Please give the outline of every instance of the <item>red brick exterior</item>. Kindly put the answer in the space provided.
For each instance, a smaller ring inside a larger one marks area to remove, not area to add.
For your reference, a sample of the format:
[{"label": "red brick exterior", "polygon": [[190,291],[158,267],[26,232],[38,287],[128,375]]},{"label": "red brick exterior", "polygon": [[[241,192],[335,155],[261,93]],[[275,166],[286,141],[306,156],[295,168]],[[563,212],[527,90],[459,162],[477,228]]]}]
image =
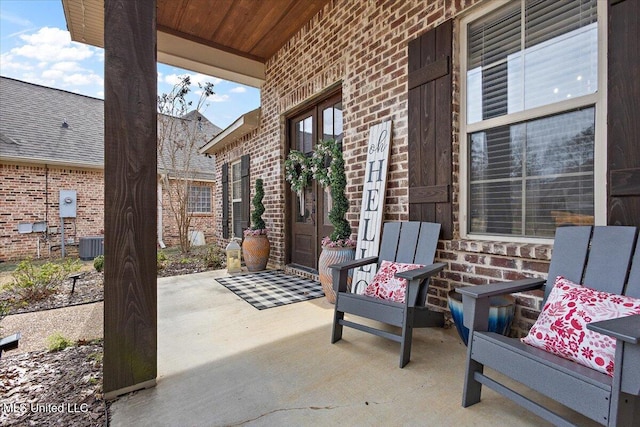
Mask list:
[{"label": "red brick exterior", "polygon": [[[104,172],[100,169],[86,169],[26,164],[12,164],[0,163],[0,260],[5,261],[38,257],[38,239],[40,243],[40,253],[41,257],[60,256],[59,246],[61,242],[59,208],[59,190],[77,190],[77,215],[75,221],[70,218],[65,218],[65,241],[72,238],[76,244],[80,237],[102,235],[104,227]],[[211,242],[215,223],[213,214],[196,214],[192,220],[192,229],[204,231],[206,242]],[[175,222],[167,208],[163,212],[163,231],[165,244],[172,246],[178,243]],[[41,233],[19,234],[18,223],[48,221],[48,226],[58,229],[46,236]],[[212,207],[215,199],[215,187],[213,183],[197,183],[197,185],[212,186]],[[74,246],[66,246],[70,253],[74,250]],[[48,249],[53,245],[53,250]]]},{"label": "red brick exterior", "polygon": [[[290,195],[284,180],[285,138],[286,117],[292,111],[337,86],[341,86],[344,111],[344,151],[350,209],[347,215],[356,234],[361,203],[368,134],[371,125],[390,119],[393,127],[390,167],[385,209],[385,221],[408,221],[407,62],[407,46],[409,41],[448,19],[457,17],[480,0],[440,0],[429,2],[418,0],[360,1],[334,0],[326,6],[266,63],[266,82],[261,89],[261,123],[259,129],[236,142],[217,155],[216,175],[220,180],[222,163],[237,159],[244,154],[250,154],[251,186],[257,178],[264,178],[266,212],[263,217],[271,231],[269,235],[272,244],[271,263],[282,267],[286,262],[286,208]],[[459,179],[459,57],[458,22],[454,21],[454,57],[451,64],[454,74],[454,131],[452,136],[453,180],[454,240],[441,242],[437,259],[448,263],[448,267],[434,283],[429,302],[435,306],[446,307],[446,292],[456,287],[529,276],[544,276],[550,257],[550,247],[461,240],[458,219]],[[534,295],[522,295],[518,298],[517,319],[513,329],[515,334],[523,334],[531,325],[531,311],[539,310],[540,298]],[[220,235],[222,189],[218,188],[216,196],[218,212],[216,238],[222,247],[227,243]]]},{"label": "red brick exterior", "polygon": [[[75,221],[70,218],[65,218],[65,241],[72,239],[76,244],[79,237],[101,235],[103,231],[104,180],[102,170],[33,165],[0,164],[0,239],[0,259],[4,261],[37,257],[37,246],[40,239],[40,256],[45,257],[49,256],[49,245],[55,246],[50,255],[61,256],[57,246],[61,243],[59,207],[59,190],[77,190],[77,208]],[[47,221],[49,227],[56,228],[55,232],[46,236],[41,233],[19,234],[18,223]]]},{"label": "red brick exterior", "polygon": [[[166,187],[162,185],[162,198],[160,203],[162,207],[162,238],[164,243],[168,246],[179,246],[179,241],[177,223],[175,216],[170,206],[168,193]],[[191,218],[190,229],[203,232],[205,237],[206,244],[214,243],[215,229],[216,225],[215,212],[209,213],[192,213]],[[193,182],[193,185],[202,186],[206,186],[211,188],[211,201],[212,211],[215,211],[215,195],[216,187],[215,183],[209,182]]]}]

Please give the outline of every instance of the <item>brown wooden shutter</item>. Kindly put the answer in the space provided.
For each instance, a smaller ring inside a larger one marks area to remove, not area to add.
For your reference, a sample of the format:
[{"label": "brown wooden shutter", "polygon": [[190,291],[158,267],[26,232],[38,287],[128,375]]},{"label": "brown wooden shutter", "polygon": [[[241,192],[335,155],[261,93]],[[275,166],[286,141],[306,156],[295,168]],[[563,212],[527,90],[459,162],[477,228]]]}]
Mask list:
[{"label": "brown wooden shutter", "polygon": [[608,157],[608,225],[629,225],[640,226],[640,80],[637,73],[640,68],[640,50],[638,43],[640,39],[640,2],[636,0],[610,1],[608,16],[608,124],[607,135]]},{"label": "brown wooden shutter", "polygon": [[240,225],[242,230],[249,228],[250,224],[250,160],[249,154],[248,154],[241,157],[241,196],[242,200],[241,213],[241,220]]},{"label": "brown wooden shutter", "polygon": [[225,162],[222,166],[222,183],[221,181],[222,189],[222,235],[225,239],[229,238],[229,164]]},{"label": "brown wooden shutter", "polygon": [[451,240],[453,227],[451,198],[452,184],[452,78],[451,67],[452,45],[452,21],[449,20],[408,43],[408,117],[409,183],[409,220],[439,222],[442,227],[442,238]]}]

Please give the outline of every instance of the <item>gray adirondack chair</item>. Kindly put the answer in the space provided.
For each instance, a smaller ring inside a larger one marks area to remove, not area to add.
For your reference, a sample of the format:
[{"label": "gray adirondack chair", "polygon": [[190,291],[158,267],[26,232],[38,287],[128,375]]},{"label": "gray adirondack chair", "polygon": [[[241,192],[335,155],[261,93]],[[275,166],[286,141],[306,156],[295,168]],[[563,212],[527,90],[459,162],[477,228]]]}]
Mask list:
[{"label": "gray adirondack chair", "polygon": [[520,394],[482,370],[487,367],[499,372],[602,424],[611,426],[640,425],[640,314],[612,320],[590,323],[587,328],[616,338],[615,368],[613,377],[525,344],[518,339],[487,332],[488,298],[494,295],[526,291],[544,287],[546,300],[557,276],[561,275],[574,282],[603,291],[638,298],[640,294],[640,242],[636,242],[638,232],[635,227],[605,226],[601,227],[573,226],[557,228],[549,271],[547,280],[531,279],[461,288],[457,291],[463,295],[464,323],[470,330],[462,406],[467,407],[480,401],[482,385],[485,385],[556,425],[571,425],[569,421],[550,409]]},{"label": "gray adirondack chair", "polygon": [[[399,368],[405,367],[410,358],[413,328],[444,325],[443,313],[429,310],[425,305],[428,287],[429,278],[444,268],[444,263],[433,263],[440,231],[440,224],[421,222],[390,222],[384,224],[379,256],[360,259],[330,266],[333,270],[333,286],[337,296],[336,300],[331,342],[335,343],[341,339],[344,326],[353,328],[401,343]],[[349,270],[374,264],[377,269],[383,260],[407,263],[425,264],[424,268],[399,273],[395,276],[407,279],[407,293],[404,303],[393,302],[349,292],[347,288],[348,274]],[[344,317],[345,313],[351,315],[375,320],[402,328],[398,334],[360,323],[350,316],[348,321]]]}]

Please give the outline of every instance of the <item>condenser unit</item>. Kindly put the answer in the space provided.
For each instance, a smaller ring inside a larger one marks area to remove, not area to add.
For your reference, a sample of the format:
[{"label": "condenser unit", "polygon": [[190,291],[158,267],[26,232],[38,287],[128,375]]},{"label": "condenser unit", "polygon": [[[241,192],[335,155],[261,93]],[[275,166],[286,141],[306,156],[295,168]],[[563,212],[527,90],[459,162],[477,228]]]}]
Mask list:
[{"label": "condenser unit", "polygon": [[104,236],[92,236],[88,237],[79,237],[79,256],[81,260],[92,260],[96,257],[104,254]]}]

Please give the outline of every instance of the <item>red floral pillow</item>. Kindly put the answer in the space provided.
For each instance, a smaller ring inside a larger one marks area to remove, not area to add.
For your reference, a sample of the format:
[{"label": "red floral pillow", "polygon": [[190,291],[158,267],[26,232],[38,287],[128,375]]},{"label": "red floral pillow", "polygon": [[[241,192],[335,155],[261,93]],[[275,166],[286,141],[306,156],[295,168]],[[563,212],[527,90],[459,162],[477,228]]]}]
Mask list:
[{"label": "red floral pillow", "polygon": [[364,295],[397,302],[404,303],[407,283],[406,279],[398,278],[394,277],[396,273],[403,272],[423,267],[425,265],[405,263],[399,263],[383,260],[378,271],[371,282],[364,291]]},{"label": "red floral pillow", "polygon": [[607,293],[578,285],[563,277],[558,276],[540,315],[526,337],[522,338],[522,342],[542,349],[612,376],[613,374],[616,342],[614,338],[587,329],[587,323],[640,314],[640,299]]}]

